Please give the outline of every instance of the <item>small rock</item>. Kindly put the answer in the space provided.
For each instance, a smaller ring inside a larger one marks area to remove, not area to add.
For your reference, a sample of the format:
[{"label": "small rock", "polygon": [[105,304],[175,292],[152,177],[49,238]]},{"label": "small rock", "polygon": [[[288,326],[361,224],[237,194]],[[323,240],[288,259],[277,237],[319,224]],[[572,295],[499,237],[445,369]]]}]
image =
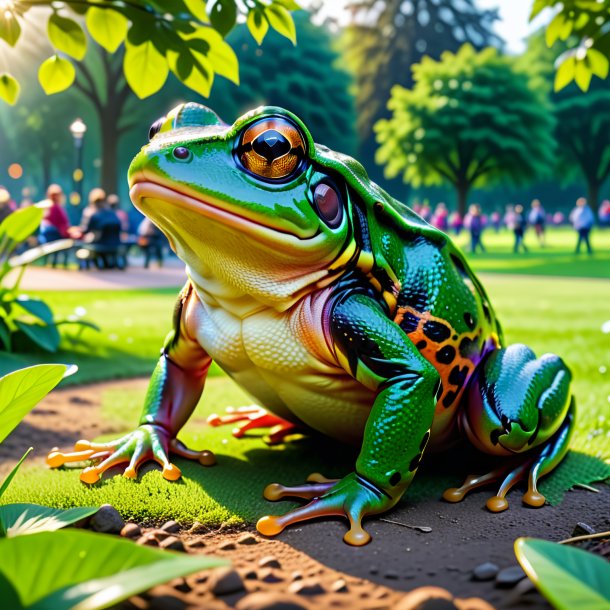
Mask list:
[{"label": "small rock", "polygon": [[160,542],[170,537],[172,535],[171,534],[167,532],[160,529],[154,529],[149,532],[149,535],[153,536],[156,539]]},{"label": "small rock", "polygon": [[572,532],[572,537],[595,534],[595,529],[586,523],[582,522],[578,522],[574,528]]},{"label": "small rock", "polygon": [[91,519],[91,529],[98,532],[104,533],[119,534],[125,525],[125,522],[117,510],[109,504],[103,504],[95,515]]},{"label": "small rock", "polygon": [[490,562],[485,562],[475,567],[473,571],[472,579],[476,581],[486,581],[491,580],[495,578],[499,571],[499,567],[495,564]]},{"label": "small rock", "polygon": [[241,545],[251,545],[258,544],[258,539],[254,536],[252,534],[246,533],[247,534],[243,534],[239,539],[238,537],[237,543]]},{"label": "small rock", "polygon": [[268,592],[256,592],[243,597],[235,606],[236,610],[309,610],[310,606],[306,605],[304,601],[295,596],[282,593]]},{"label": "small rock", "polygon": [[399,577],[397,572],[391,570],[384,573],[384,578],[392,580],[397,580],[398,578]]},{"label": "small rock", "polygon": [[369,570],[369,573],[372,575],[377,575],[379,572],[379,568],[376,566],[371,566]]},{"label": "small rock", "polygon": [[158,547],[159,545],[159,541],[155,538],[149,534],[145,534],[145,535],[140,537],[137,541],[137,544],[140,545],[149,546],[153,546]]},{"label": "small rock", "polygon": [[181,527],[176,521],[172,520],[170,520],[163,524],[160,529],[166,532],[171,533],[176,533],[180,531]]},{"label": "small rock", "polygon": [[331,590],[336,593],[341,593],[346,592],[348,591],[348,587],[346,582],[344,579],[340,578],[335,581],[331,586]]},{"label": "small rock", "polygon": [[202,548],[206,546],[202,539],[195,539],[187,542],[187,544],[189,548],[197,549],[198,548]]},{"label": "small rock", "polygon": [[155,596],[151,597],[148,608],[151,610],[184,610],[187,605],[182,599],[169,595],[163,595],[161,596]]},{"label": "small rock", "polygon": [[137,538],[141,536],[141,530],[140,526],[134,523],[128,523],[121,529],[120,534],[121,536],[129,538]]},{"label": "small rock", "polygon": [[291,581],[298,581],[303,579],[303,575],[302,572],[298,571],[294,571],[291,575]]},{"label": "small rock", "polygon": [[192,587],[187,583],[187,581],[183,578],[177,580],[176,584],[173,585],[173,588],[183,593],[187,593],[191,591],[192,591]]},{"label": "small rock", "polygon": [[242,579],[235,569],[227,567],[225,568],[218,568],[212,571],[209,577],[208,586],[211,592],[215,595],[225,595],[242,591],[245,589]]},{"label": "small rock", "polygon": [[270,583],[275,583],[280,582],[284,580],[282,577],[278,576],[273,568],[264,568],[260,573],[258,579],[263,582]]},{"label": "small rock", "polygon": [[259,567],[272,568],[280,568],[281,564],[275,556],[270,555],[262,558],[258,563]]},{"label": "small rock", "polygon": [[168,550],[172,550],[176,551],[185,552],[184,544],[181,539],[174,536],[171,536],[161,541],[159,546],[164,549]]},{"label": "small rock", "polygon": [[221,550],[225,551],[232,550],[236,549],[236,545],[232,542],[231,541],[227,541],[219,546],[218,549]]},{"label": "small rock", "polygon": [[524,578],[527,576],[520,566],[513,566],[502,570],[496,575],[495,586],[501,588],[509,588],[514,586]]},{"label": "small rock", "polygon": [[302,595],[317,595],[325,593],[324,589],[319,582],[315,579],[308,579],[310,580],[305,580],[293,582],[289,587],[288,591],[295,594]]}]

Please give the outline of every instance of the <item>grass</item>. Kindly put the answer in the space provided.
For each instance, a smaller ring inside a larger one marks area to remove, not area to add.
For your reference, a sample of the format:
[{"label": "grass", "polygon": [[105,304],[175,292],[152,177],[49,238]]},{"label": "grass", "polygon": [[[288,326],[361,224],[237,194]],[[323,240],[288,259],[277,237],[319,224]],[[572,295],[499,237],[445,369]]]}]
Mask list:
[{"label": "grass", "polygon": [[[25,469],[14,481],[2,502],[33,502],[64,507],[111,502],[128,518],[143,522],[160,521],[173,518],[185,524],[199,521],[211,526],[252,521],[268,512],[285,511],[290,504],[271,505],[261,498],[262,488],[270,482],[300,483],[309,472],[320,471],[330,476],[341,476],[351,469],[355,455],[353,451],[319,439],[305,439],[280,447],[268,448],[257,435],[238,440],[231,437],[229,428],[207,428],[205,418],[208,413],[222,411],[225,406],[249,404],[250,400],[225,377],[216,377],[209,381],[202,401],[180,437],[194,448],[214,450],[218,458],[218,467],[206,468],[184,461],[177,461],[185,474],[181,483],[166,483],[155,469],[149,470],[136,482],[117,477],[105,477],[102,482],[88,489],[78,481],[78,471],[73,469],[54,471],[33,467]],[[551,350],[563,356],[572,369],[579,413],[570,456],[542,487],[552,501],[558,501],[564,491],[576,482],[584,483],[610,476],[610,467],[602,461],[610,458],[610,419],[608,415],[610,400],[610,335],[602,333],[602,324],[610,319],[610,283],[597,280],[494,276],[488,275],[484,281],[505,329],[507,342],[527,342],[538,354]],[[154,332],[162,337],[168,325],[157,322],[167,319],[172,296],[165,291],[128,292],[129,299],[143,306],[142,314],[128,316],[125,298],[118,318],[109,320],[120,337],[134,336],[136,326],[145,325],[146,329],[137,331],[143,343],[133,348],[144,361],[143,345],[150,345],[150,357],[155,359],[159,344],[145,334]],[[143,397],[139,392],[106,392],[103,397],[103,417],[129,430],[136,424]],[[437,495],[444,486],[456,485],[464,471],[439,470],[420,473],[405,498],[412,504]],[[104,293],[101,309],[106,317],[113,299],[122,299],[124,295]],[[124,359],[130,352],[122,345],[118,351]],[[125,326],[125,319],[133,319],[133,326]],[[482,504],[488,495],[482,493]],[[167,308],[161,312],[163,301]]]},{"label": "grass", "polygon": [[[570,227],[560,227],[547,230],[547,242],[544,249],[539,246],[534,233],[531,229],[526,233],[525,242],[530,251],[526,253],[513,254],[514,237],[511,231],[503,230],[496,234],[492,229],[487,229],[483,234],[482,240],[488,252],[484,254],[467,255],[474,270],[478,272],[488,272],[508,274],[519,274],[598,278],[610,279],[610,229],[594,229],[591,238],[592,245],[595,251],[592,257],[583,252],[579,255],[574,254],[576,235]],[[469,235],[465,232],[453,240],[462,248],[464,252],[469,252]]]}]

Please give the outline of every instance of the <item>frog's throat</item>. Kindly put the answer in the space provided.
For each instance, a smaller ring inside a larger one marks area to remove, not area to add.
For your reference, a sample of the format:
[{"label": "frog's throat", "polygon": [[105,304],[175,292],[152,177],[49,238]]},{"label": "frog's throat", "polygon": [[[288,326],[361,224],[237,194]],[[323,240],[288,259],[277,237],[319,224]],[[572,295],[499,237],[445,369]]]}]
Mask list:
[{"label": "frog's throat", "polygon": [[[250,215],[242,207],[238,211],[231,209],[229,205],[223,205],[223,202],[215,201],[210,197],[199,199],[188,194],[151,181],[138,181],[130,188],[130,197],[136,208],[149,217],[154,221],[156,216],[154,206],[147,205],[146,200],[156,201],[190,211],[200,216],[235,228],[236,231],[248,234],[263,244],[276,249],[279,241],[286,242],[285,246],[293,242],[295,247],[299,249],[303,249],[303,242],[323,240],[324,236],[319,231],[303,235],[298,235],[280,227],[268,225]],[[165,228],[160,225],[161,231]]]}]

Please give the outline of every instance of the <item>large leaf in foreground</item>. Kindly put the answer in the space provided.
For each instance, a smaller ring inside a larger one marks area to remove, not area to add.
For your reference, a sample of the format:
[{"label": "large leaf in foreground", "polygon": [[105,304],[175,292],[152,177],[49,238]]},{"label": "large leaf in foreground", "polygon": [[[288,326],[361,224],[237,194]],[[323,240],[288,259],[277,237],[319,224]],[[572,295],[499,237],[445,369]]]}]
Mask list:
[{"label": "large leaf in foreground", "polygon": [[57,530],[72,524],[94,514],[98,511],[98,507],[79,507],[68,509],[51,508],[34,504],[9,504],[0,507],[0,537],[13,537],[21,535],[32,534]]},{"label": "large leaf in foreground", "polygon": [[16,371],[0,378],[0,443],[4,440],[30,410],[34,408],[41,399],[57,385],[69,368],[66,364],[41,364]]},{"label": "large leaf in foreground", "polygon": [[4,480],[0,486],[0,498],[2,497],[14,477],[22,464],[29,454],[34,448],[30,447],[13,468],[9,474]]},{"label": "large leaf in foreground", "polygon": [[17,591],[21,604],[15,610],[26,608],[33,610],[91,610],[107,608],[133,595],[175,578],[202,570],[228,564],[225,560],[199,556],[191,556],[148,548],[118,537],[77,530],[62,530],[0,540],[0,599],[11,594],[11,587]]},{"label": "large leaf in foreground", "polygon": [[610,608],[610,564],[600,557],[580,549],[538,539],[518,538],[515,543],[515,553],[523,569],[545,597],[559,610],[599,610],[603,608]]}]

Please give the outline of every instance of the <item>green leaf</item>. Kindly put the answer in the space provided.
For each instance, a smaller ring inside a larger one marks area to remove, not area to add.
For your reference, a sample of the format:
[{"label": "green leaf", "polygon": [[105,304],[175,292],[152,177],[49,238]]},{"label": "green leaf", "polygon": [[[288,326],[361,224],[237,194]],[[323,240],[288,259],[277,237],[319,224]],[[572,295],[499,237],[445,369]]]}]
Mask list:
[{"label": "green leaf", "polygon": [[0,75],[0,98],[1,98],[10,105],[14,105],[17,101],[20,93],[20,86],[17,80],[11,75],[6,72]]},{"label": "green leaf", "polygon": [[52,353],[56,352],[60,344],[61,338],[55,324],[50,325],[32,324],[27,323],[20,320],[13,321],[17,327],[29,340],[42,349]]},{"label": "green leaf", "polygon": [[55,532],[46,532],[0,540],[0,571],[18,592],[22,605],[34,610],[95,610],[115,605],[131,596],[172,579],[217,566],[227,565],[228,561],[202,556],[181,555],[137,545],[119,537],[67,529]]},{"label": "green leaf", "polygon": [[600,557],[577,548],[537,539],[518,538],[515,543],[515,553],[523,569],[541,592],[557,610],[599,610],[603,608],[610,608],[610,564]]},{"label": "green leaf", "polygon": [[213,81],[214,75],[214,71],[210,61],[202,54],[191,50],[189,52],[190,74],[185,78],[181,75],[180,62],[180,56],[176,53],[172,51],[168,51],[168,62],[171,69],[181,81],[185,85],[205,97],[209,97]]},{"label": "green leaf", "polygon": [[86,24],[92,38],[106,50],[110,53],[114,53],[126,38],[129,26],[129,21],[122,13],[108,8],[100,8],[93,6],[87,11],[86,18]]},{"label": "green leaf", "polygon": [[560,64],[555,75],[554,88],[556,92],[562,89],[575,79],[576,58],[573,56],[569,56]]},{"label": "green leaf", "polygon": [[9,215],[0,225],[0,239],[5,236],[9,239],[16,243],[23,242],[37,230],[44,215],[44,210],[36,206],[31,206],[26,208],[22,208]]},{"label": "green leaf", "polygon": [[7,325],[5,321],[0,317],[0,350],[11,351],[11,335],[10,330]]},{"label": "green leaf", "polygon": [[592,77],[592,73],[590,69],[584,60],[576,61],[575,72],[575,80],[580,89],[584,92],[588,91]]},{"label": "green leaf", "polygon": [[545,40],[548,47],[552,47],[553,45],[559,38],[565,23],[564,15],[560,12],[553,18],[546,28],[545,36]]},{"label": "green leaf", "polygon": [[24,461],[27,457],[34,449],[30,447],[11,471],[2,483],[0,487],[0,499],[4,493],[5,493],[11,482],[14,477]]},{"label": "green leaf", "polygon": [[38,72],[38,79],[43,89],[47,95],[51,95],[63,91],[71,86],[75,79],[75,68],[69,60],[53,55],[42,63]]},{"label": "green leaf", "polygon": [[275,0],[274,3],[282,6],[288,10],[290,11],[294,11],[299,10],[302,8],[298,3],[293,0]]},{"label": "green leaf", "polygon": [[5,439],[27,413],[37,405],[39,401],[57,385],[69,367],[63,364],[43,364],[17,370],[0,378],[0,443]]},{"label": "green leaf", "polygon": [[291,14],[282,6],[274,3],[265,9],[265,14],[272,28],[282,35],[289,39],[292,43],[296,45],[296,29]]},{"label": "green leaf", "polygon": [[[59,251],[71,248],[74,244],[74,240],[70,239],[61,239],[36,246],[25,251],[18,255],[12,257],[7,261],[11,267],[15,267],[29,264],[40,258]],[[24,208],[28,210],[32,208]],[[15,212],[10,216],[14,216]]]},{"label": "green leaf", "polygon": [[9,608],[12,610],[24,610],[18,595],[15,589],[5,576],[0,571],[0,599],[2,600],[4,607]]},{"label": "green leaf", "polygon": [[82,60],[86,54],[87,42],[84,31],[78,23],[72,20],[53,13],[49,19],[47,24],[48,36],[51,43],[56,49],[78,60]]},{"label": "green leaf", "polygon": [[184,3],[193,16],[198,20],[203,23],[209,23],[208,16],[206,12],[206,2],[203,0],[184,0]]},{"label": "green leaf", "polygon": [[598,50],[594,48],[589,48],[586,55],[586,59],[592,73],[602,79],[607,78],[610,70],[610,62],[608,57]]},{"label": "green leaf", "polygon": [[236,84],[239,84],[239,69],[237,57],[233,49],[222,37],[218,32],[210,28],[199,28],[193,35],[189,36],[187,40],[204,40],[209,46],[209,50],[205,56],[210,63],[212,68],[215,73],[228,79]]},{"label": "green leaf", "polygon": [[23,309],[46,324],[53,324],[54,322],[52,310],[45,302],[39,299],[33,299],[26,295],[21,295],[16,298],[14,302]]},{"label": "green leaf", "polygon": [[223,37],[230,32],[236,23],[237,15],[237,9],[235,0],[212,0],[207,2],[206,9],[212,27],[220,33]]},{"label": "green leaf", "polygon": [[126,79],[130,87],[141,100],[159,91],[166,81],[169,71],[168,61],[155,47],[152,41],[148,40],[138,46],[134,46],[127,40],[123,67]]},{"label": "green leaf", "polygon": [[257,8],[249,11],[247,18],[247,27],[254,38],[259,45],[263,42],[264,38],[267,33],[269,26],[269,24],[262,9]]},{"label": "green leaf", "polygon": [[9,504],[0,507],[0,537],[13,537],[21,535],[30,535],[46,531],[55,531],[77,522],[96,513],[99,509],[95,507],[79,507],[68,509],[60,509],[47,507],[36,504]]},{"label": "green leaf", "polygon": [[14,47],[20,36],[21,32],[21,28],[16,16],[11,11],[6,11],[0,18],[0,38],[4,39],[9,45]]}]

